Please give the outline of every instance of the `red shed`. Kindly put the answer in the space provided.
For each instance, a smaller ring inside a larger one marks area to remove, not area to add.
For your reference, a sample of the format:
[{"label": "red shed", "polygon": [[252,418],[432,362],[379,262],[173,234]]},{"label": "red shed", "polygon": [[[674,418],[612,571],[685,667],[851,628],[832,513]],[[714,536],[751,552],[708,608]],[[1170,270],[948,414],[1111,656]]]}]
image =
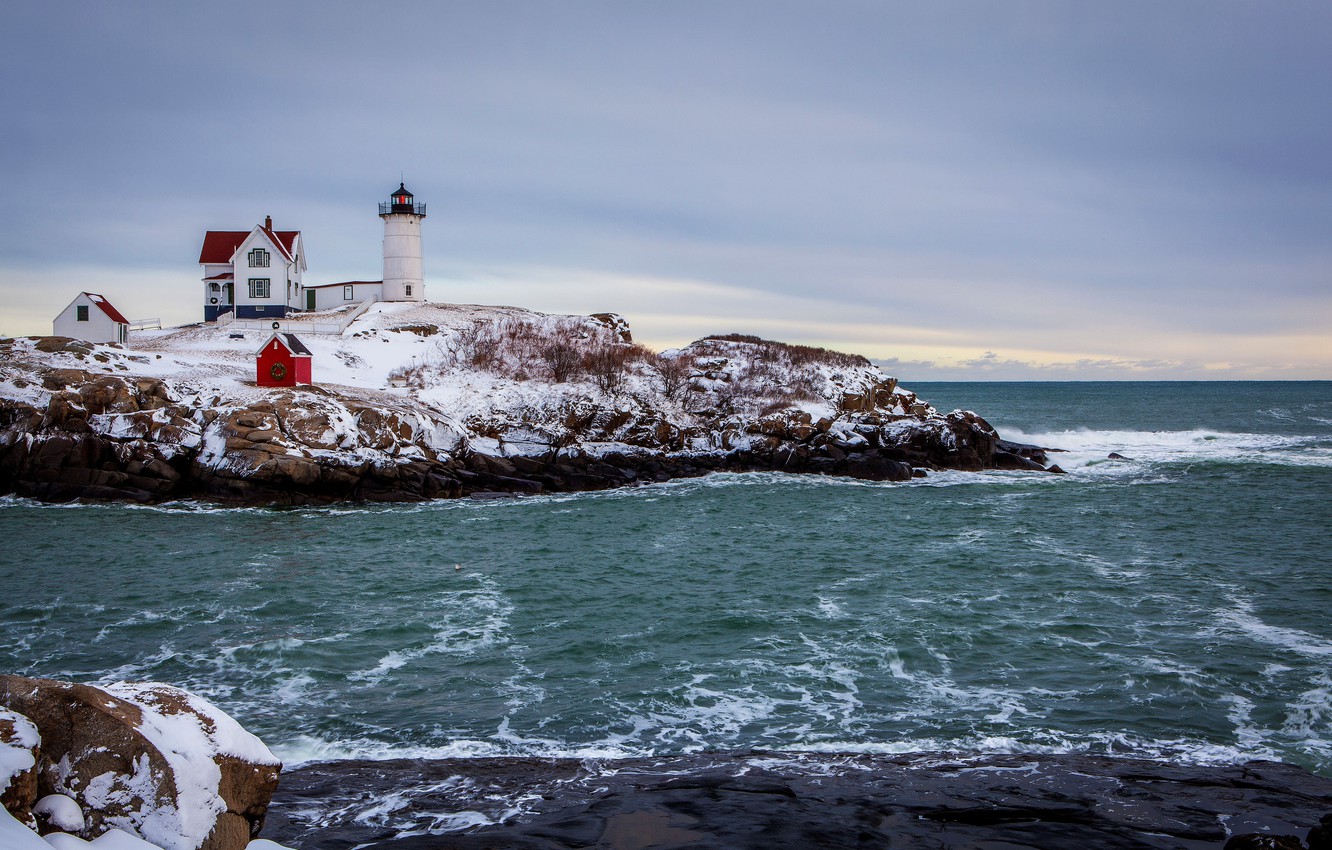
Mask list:
[{"label": "red shed", "polygon": [[312,352],[292,333],[274,333],[256,354],[256,380],[259,386],[293,386],[312,383]]}]

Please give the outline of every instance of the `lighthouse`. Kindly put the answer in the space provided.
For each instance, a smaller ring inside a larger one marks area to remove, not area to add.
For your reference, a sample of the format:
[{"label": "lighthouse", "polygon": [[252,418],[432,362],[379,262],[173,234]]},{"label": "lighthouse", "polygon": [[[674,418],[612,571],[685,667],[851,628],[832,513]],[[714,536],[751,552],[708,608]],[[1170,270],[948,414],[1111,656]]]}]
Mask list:
[{"label": "lighthouse", "polygon": [[399,188],[391,194],[389,202],[379,204],[379,215],[384,220],[382,300],[387,301],[424,301],[424,288],[421,237],[421,222],[426,216],[426,204],[416,203],[412,195],[401,182]]}]

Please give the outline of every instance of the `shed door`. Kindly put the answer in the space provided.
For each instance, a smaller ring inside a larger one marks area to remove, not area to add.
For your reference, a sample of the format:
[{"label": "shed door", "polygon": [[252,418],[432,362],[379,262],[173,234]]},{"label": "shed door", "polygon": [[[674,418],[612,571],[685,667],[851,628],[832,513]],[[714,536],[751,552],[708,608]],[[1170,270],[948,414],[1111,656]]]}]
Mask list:
[{"label": "shed door", "polygon": [[306,309],[312,311],[316,309],[316,300],[317,290],[310,289],[306,291]]}]

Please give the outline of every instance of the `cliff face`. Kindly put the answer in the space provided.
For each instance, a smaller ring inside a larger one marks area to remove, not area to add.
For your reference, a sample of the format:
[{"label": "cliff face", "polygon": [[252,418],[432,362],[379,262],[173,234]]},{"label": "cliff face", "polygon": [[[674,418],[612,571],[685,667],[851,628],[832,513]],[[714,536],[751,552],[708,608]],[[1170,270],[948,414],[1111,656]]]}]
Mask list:
[{"label": "cliff face", "polygon": [[0,491],[49,500],[85,498],[150,501],[196,497],[224,502],[294,504],[343,500],[402,501],[494,492],[530,493],[596,489],[724,470],[772,470],[898,481],[941,468],[972,470],[1015,464],[988,423],[971,412],[939,413],[861,357],[743,337],[710,338],[658,355],[632,343],[628,327],[618,316],[552,317],[513,309],[381,304],[343,337],[302,337],[315,352],[315,387],[266,391],[253,385],[253,356],[264,334],[234,335],[224,329],[192,327],[136,338],[132,349],[54,338],[0,339]]}]

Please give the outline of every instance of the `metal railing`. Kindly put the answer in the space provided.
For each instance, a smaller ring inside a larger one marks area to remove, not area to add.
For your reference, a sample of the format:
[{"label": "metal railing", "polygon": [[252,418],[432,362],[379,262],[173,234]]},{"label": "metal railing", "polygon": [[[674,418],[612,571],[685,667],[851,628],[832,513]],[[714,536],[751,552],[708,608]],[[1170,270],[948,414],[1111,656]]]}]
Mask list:
[{"label": "metal railing", "polygon": [[422,203],[415,203],[403,204],[387,202],[381,202],[379,205],[379,215],[384,215],[396,213],[414,214],[421,216],[426,216],[426,204]]},{"label": "metal railing", "polygon": [[143,319],[133,319],[128,322],[128,330],[161,329],[162,327],[160,318],[147,318]]}]

